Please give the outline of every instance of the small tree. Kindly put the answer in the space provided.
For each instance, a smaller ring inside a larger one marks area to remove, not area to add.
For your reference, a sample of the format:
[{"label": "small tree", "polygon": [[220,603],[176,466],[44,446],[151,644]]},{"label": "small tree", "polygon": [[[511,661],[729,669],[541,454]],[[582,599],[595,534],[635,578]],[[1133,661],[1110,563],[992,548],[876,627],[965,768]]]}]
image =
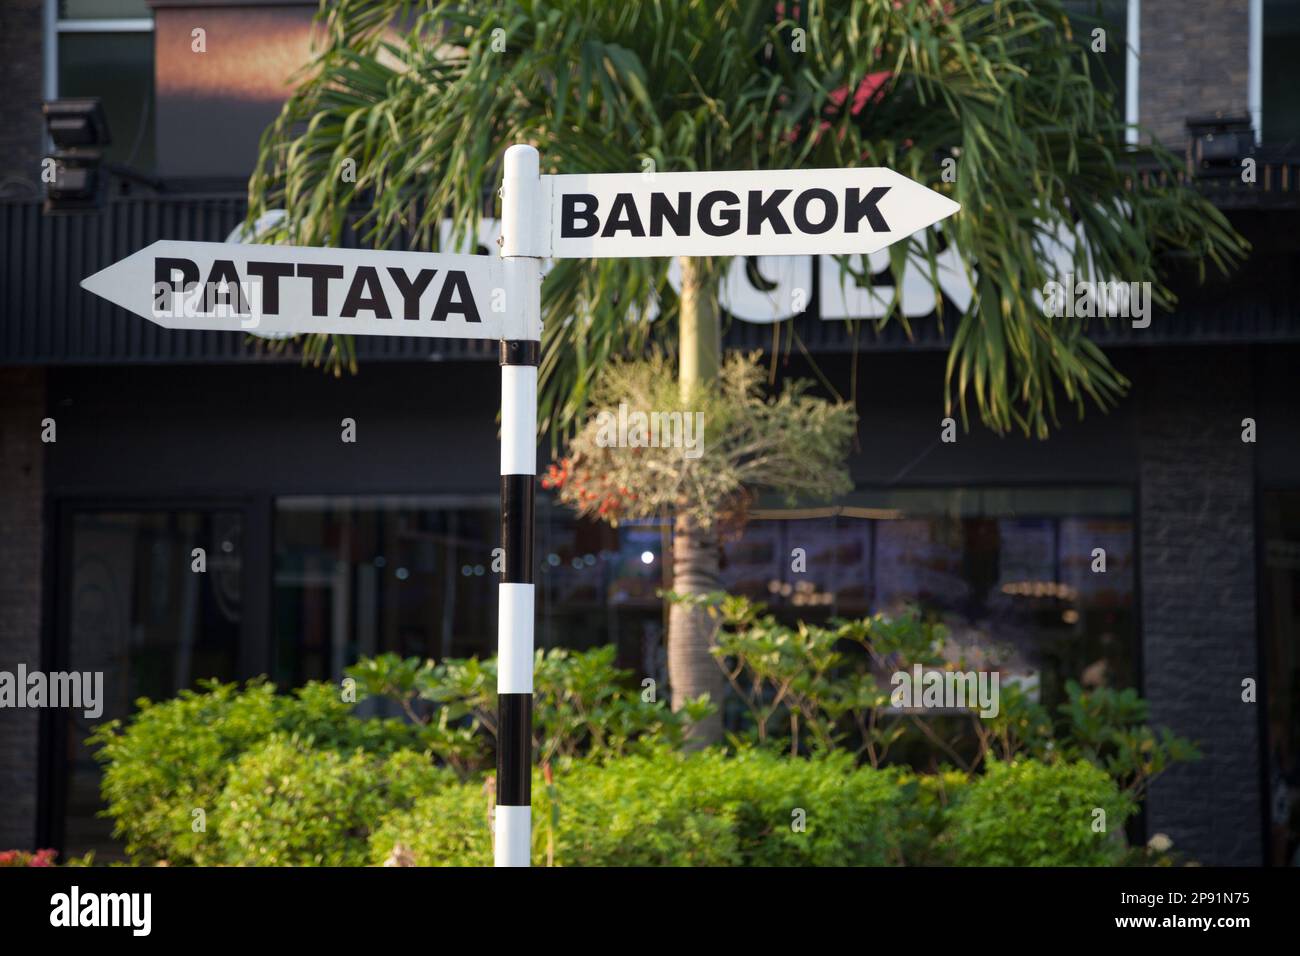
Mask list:
[{"label": "small tree", "polygon": [[[541,483],[583,515],[616,524],[626,518],[657,518],[674,523],[674,591],[705,594],[717,589],[717,537],[721,523],[740,524],[758,487],[776,490],[793,500],[800,496],[831,497],[852,489],[844,462],[856,422],[856,411],[845,402],[830,402],[807,394],[808,382],[790,381],[777,397],[765,397],[759,354],[731,353],[723,363],[715,386],[682,388],[668,359],[658,353],[643,361],[614,361],[601,370],[589,398],[596,413],[570,442],[568,456],[552,467]],[[712,665],[713,627],[700,605],[674,601],[670,606],[669,673],[674,704],[704,695],[719,703],[725,688],[721,673]],[[700,740],[711,741],[721,737],[721,710],[715,708],[691,733]]]},{"label": "small tree", "polygon": [[553,466],[541,482],[580,514],[617,525],[620,519],[687,517],[708,530],[727,520],[742,519],[757,487],[776,489],[793,501],[800,497],[830,498],[853,488],[843,463],[856,425],[856,411],[845,402],[830,402],[807,394],[810,382],[789,381],[778,397],[765,397],[762,382],[765,374],[755,354],[732,353],[724,362],[716,389],[693,388],[683,398],[671,363],[659,352],[642,361],[613,361],[601,372],[590,395],[594,414],[568,445],[569,455]]}]

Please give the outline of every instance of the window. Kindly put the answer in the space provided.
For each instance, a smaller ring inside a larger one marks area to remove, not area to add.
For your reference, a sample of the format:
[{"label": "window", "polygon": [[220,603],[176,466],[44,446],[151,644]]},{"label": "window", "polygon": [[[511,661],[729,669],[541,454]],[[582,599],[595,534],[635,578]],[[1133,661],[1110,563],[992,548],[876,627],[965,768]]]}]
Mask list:
[{"label": "window", "polygon": [[[1126,489],[987,488],[858,492],[833,508],[759,508],[741,539],[725,548],[724,588],[764,601],[785,621],[862,616],[882,611],[896,613],[909,603],[948,626],[952,650],[973,659],[995,660],[1005,680],[1012,680],[1049,708],[1063,699],[1065,682],[1073,678],[1086,686],[1128,687],[1137,684],[1133,517],[1131,495]],[[803,548],[807,571],[792,569],[794,548]],[[1096,548],[1104,550],[1105,572],[1093,572]]]},{"label": "window", "polygon": [[[360,657],[384,653],[436,659],[496,654],[498,574],[493,570],[493,550],[499,546],[499,501],[491,496],[285,497],[276,502],[274,562],[275,681],[284,688],[315,679],[336,679]],[[538,499],[535,578],[537,598],[536,646],[586,648],[615,642],[621,666],[659,674],[662,607],[654,592],[660,585],[660,528],[630,526],[616,530],[577,519],[542,496]]]},{"label": "window", "polygon": [[[103,673],[101,715],[89,720],[80,709],[55,713],[67,762],[55,778],[64,793],[65,856],[76,856],[95,849],[99,860],[118,858],[121,849],[109,838],[111,822],[100,818],[100,769],[85,744],[86,736],[103,721],[130,716],[137,698],[168,699],[204,678],[237,679],[242,628],[243,516],[239,510],[77,510],[66,521],[66,560],[62,561],[57,617],[67,655],[59,670]],[[193,572],[194,548],[204,548],[206,571]]]},{"label": "window", "polygon": [[[245,517],[242,507],[71,507],[62,520],[55,619],[60,649],[57,669],[103,672],[103,713],[92,721],[73,711],[53,713],[55,799],[67,855],[96,850],[101,861],[119,856],[100,817],[100,771],[83,741],[99,721],[130,716],[137,698],[165,699],[207,677],[230,682],[268,671],[281,688],[336,678],[359,657],[383,653],[438,659],[496,653],[497,589],[492,552],[499,544],[499,503],[494,495],[383,496],[280,497],[274,509],[272,655],[250,649],[244,609]],[[763,601],[785,622],[860,616],[914,604],[949,628],[953,643],[967,657],[994,661],[1001,674],[1050,708],[1060,701],[1065,680],[1076,679],[1089,686],[1133,686],[1138,677],[1132,493],[1124,488],[989,488],[859,490],[833,507],[797,508],[761,501],[741,535],[723,539],[722,587]],[[666,529],[650,522],[617,527],[582,521],[541,493],[537,502],[537,646],[583,648],[614,643],[619,667],[665,682],[664,609],[655,591],[665,586]],[[191,571],[194,548],[205,549],[206,572]],[[804,549],[805,571],[792,568],[793,549]],[[1105,573],[1093,571],[1096,549],[1105,551]]]},{"label": "window", "polygon": [[[973,657],[997,658],[1001,671],[1050,707],[1060,700],[1069,678],[1093,686],[1131,686],[1137,682],[1132,501],[1125,489],[989,489],[859,492],[835,507],[800,509],[761,506],[739,537],[725,541],[720,569],[723,588],[764,602],[784,621],[861,616],[914,604],[949,627],[953,645]],[[499,544],[498,503],[494,497],[283,498],[277,501],[275,539],[275,681],[284,688],[313,679],[337,679],[357,658],[386,652],[428,658],[492,656],[496,649],[497,576],[492,569],[492,552]],[[671,584],[665,578],[666,529],[651,523],[628,523],[616,529],[579,519],[541,494],[537,503],[537,646],[582,648],[614,643],[620,666],[664,680],[663,606],[655,592]],[[803,548],[807,570],[792,570],[794,548]],[[1105,573],[1092,571],[1097,548],[1105,551]]]},{"label": "window", "polygon": [[1261,616],[1264,645],[1266,717],[1267,777],[1269,864],[1279,866],[1300,865],[1300,490],[1269,490],[1262,494],[1263,578]]},{"label": "window", "polygon": [[[1091,70],[1093,62],[1099,67],[1093,78],[1099,89],[1114,97],[1115,115],[1132,128],[1139,121],[1138,100],[1140,0],[1065,0],[1064,6],[1074,29],[1076,41],[1091,52],[1093,30],[1105,30],[1105,53],[1092,54],[1095,59],[1089,61]],[[1136,129],[1131,128],[1126,133],[1127,143],[1136,144],[1138,140]]]},{"label": "window", "polygon": [[577,519],[570,510],[547,502],[539,514],[537,593],[539,606],[538,646],[586,649],[611,643],[617,645],[619,666],[635,669],[637,673],[666,683],[666,659],[662,650],[663,605],[656,592],[669,584],[663,580],[664,529],[651,522],[628,522],[615,529],[602,523]]},{"label": "window", "polygon": [[492,548],[497,545],[497,502],[488,497],[467,499],[305,497],[279,499],[276,504],[274,570],[275,681],[282,687],[341,677],[343,669],[362,657],[385,653],[438,659],[489,653],[495,642],[496,578],[491,572]]},{"label": "window", "polygon": [[1293,150],[1300,145],[1300,112],[1296,103],[1296,90],[1300,88],[1300,0],[1256,0],[1251,9],[1252,18],[1250,90],[1251,110],[1258,137],[1263,144]]},{"label": "window", "polygon": [[153,16],[145,0],[47,0],[52,9],[52,36],[47,53],[50,60],[46,98],[98,97],[102,100],[112,141],[103,154],[106,161],[149,172],[156,165]]}]

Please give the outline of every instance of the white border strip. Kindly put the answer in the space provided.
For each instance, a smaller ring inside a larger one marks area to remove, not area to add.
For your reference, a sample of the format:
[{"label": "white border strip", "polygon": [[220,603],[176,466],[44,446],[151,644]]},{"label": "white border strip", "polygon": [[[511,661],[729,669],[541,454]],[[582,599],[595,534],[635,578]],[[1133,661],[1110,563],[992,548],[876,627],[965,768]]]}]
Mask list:
[{"label": "white border strip", "polygon": [[535,586],[531,583],[499,583],[498,648],[497,690],[499,694],[531,694],[533,690],[534,622]]},{"label": "white border strip", "polygon": [[1250,0],[1249,6],[1248,47],[1248,85],[1247,98],[1256,144],[1262,140],[1262,79],[1263,63],[1262,44],[1263,22],[1263,0]]},{"label": "white border strip", "polygon": [[535,475],[537,454],[536,431],[536,402],[538,370],[536,366],[506,365],[501,367],[502,384],[501,403],[502,413],[500,475]]},{"label": "white border strip", "polygon": [[1139,142],[1139,131],[1137,127],[1140,116],[1140,104],[1141,0],[1128,0],[1126,33],[1127,33],[1125,92],[1125,104],[1126,144],[1136,146]]},{"label": "white border strip", "polygon": [[497,805],[494,810],[495,818],[495,837],[494,860],[496,867],[516,866],[525,867],[529,865],[531,855],[530,838],[531,840],[530,806],[517,806]]},{"label": "white border strip", "polygon": [[153,18],[105,18],[95,19],[57,20],[57,33],[104,33],[127,32],[154,32],[154,22]]}]

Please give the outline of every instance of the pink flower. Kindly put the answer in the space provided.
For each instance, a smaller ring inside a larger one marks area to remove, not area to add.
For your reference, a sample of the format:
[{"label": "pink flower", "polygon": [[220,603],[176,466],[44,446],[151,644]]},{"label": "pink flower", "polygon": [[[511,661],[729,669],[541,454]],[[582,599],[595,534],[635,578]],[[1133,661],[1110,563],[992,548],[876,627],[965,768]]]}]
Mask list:
[{"label": "pink flower", "polygon": [[[850,107],[850,114],[857,115],[870,102],[881,95],[886,83],[892,75],[892,71],[886,70],[868,74],[864,77],[854,94],[853,101]],[[847,97],[848,87],[841,87],[830,94],[829,99],[832,104],[837,107],[842,106]]]}]

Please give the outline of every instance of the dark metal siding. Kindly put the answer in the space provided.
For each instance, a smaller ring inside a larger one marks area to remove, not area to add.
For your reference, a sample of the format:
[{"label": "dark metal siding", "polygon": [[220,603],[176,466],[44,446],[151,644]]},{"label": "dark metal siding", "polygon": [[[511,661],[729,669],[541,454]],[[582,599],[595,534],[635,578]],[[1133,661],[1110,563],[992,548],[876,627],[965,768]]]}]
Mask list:
[{"label": "dark metal siding", "polygon": [[[44,216],[39,202],[0,202],[0,346],[0,364],[203,363],[255,361],[297,361],[297,356],[268,353],[243,333],[175,331],[160,328],[79,288],[80,280],[158,240],[223,241],[243,220],[247,204],[236,196],[171,197],[112,200],[96,213]],[[371,360],[426,360],[432,358],[495,358],[496,343],[392,337],[371,337],[357,340],[358,357]]]},{"label": "dark metal siding", "polygon": [[[159,239],[222,241],[244,220],[245,202],[242,196],[212,194],[116,199],[95,213],[45,216],[38,201],[0,201],[0,364],[72,365],[299,361],[296,352],[270,353],[258,341],[238,332],[169,332],[79,289],[79,280]],[[1296,252],[1290,248],[1254,255],[1232,279],[1200,287],[1186,283],[1176,313],[1155,313],[1150,329],[1136,330],[1126,321],[1096,322],[1090,333],[1099,344],[1112,346],[1300,341],[1300,270],[1295,270]],[[944,349],[957,314],[952,310],[945,334],[934,316],[912,321],[910,335],[897,320],[879,329],[871,322],[824,321],[811,313],[774,327],[734,320],[727,323],[725,342],[728,347],[800,349],[815,353]],[[495,344],[470,340],[367,337],[356,340],[357,357],[362,361],[495,360]],[[1285,220],[1260,220],[1250,238],[1257,243],[1293,230],[1291,215]]]}]

